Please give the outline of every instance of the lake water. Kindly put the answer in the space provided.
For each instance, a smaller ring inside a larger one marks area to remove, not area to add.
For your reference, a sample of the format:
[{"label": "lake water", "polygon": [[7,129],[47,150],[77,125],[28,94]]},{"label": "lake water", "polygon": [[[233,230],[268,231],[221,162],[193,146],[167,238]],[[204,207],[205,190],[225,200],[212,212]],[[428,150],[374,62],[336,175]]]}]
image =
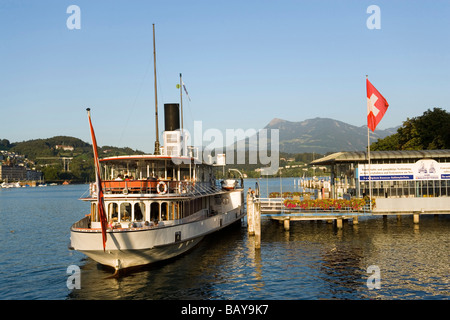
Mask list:
[{"label": "lake water", "polygon": [[[208,300],[245,300],[350,299],[354,300],[379,299],[432,299],[441,300],[450,298],[450,270],[449,247],[450,216],[421,216],[419,225],[414,225],[411,216],[405,216],[398,222],[396,216],[359,218],[359,224],[345,223],[342,229],[337,229],[332,223],[303,221],[293,222],[288,232],[277,222],[262,219],[261,250],[254,250],[254,239],[247,235],[245,221],[206,238],[189,253],[169,261],[138,269],[119,278],[111,278],[111,272],[80,253],[68,250],[70,225],[88,213],[89,205],[77,199],[87,192],[88,185],[69,185],[38,188],[0,189],[0,299],[51,300],[97,299]],[[72,265],[81,267],[81,289],[67,289],[67,268]],[[260,180],[261,193],[280,191],[280,179]],[[379,282],[369,281],[369,285],[379,283],[379,289],[368,287],[368,278],[376,274],[368,271],[369,265],[379,269]],[[294,179],[282,179],[283,191],[295,191]],[[255,180],[248,179],[245,186],[254,188]]]}]

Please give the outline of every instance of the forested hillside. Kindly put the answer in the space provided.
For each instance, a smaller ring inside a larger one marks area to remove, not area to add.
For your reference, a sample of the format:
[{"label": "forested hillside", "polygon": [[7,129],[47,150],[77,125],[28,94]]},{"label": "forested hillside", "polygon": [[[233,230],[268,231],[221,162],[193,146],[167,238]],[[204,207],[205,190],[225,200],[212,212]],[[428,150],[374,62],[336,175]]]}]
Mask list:
[{"label": "forested hillside", "polygon": [[[57,136],[52,138],[42,139],[37,139],[20,142],[11,143],[6,139],[0,139],[0,150],[4,150],[25,156],[29,160],[34,162],[36,169],[42,171],[46,181],[68,180],[81,182],[94,181],[94,175],[93,152],[92,145],[77,138],[66,136]],[[144,152],[137,150],[133,150],[130,148],[121,148],[110,146],[103,146],[98,149],[100,157],[105,157],[132,154],[144,154]],[[71,158],[64,160],[62,158]]]},{"label": "forested hillside", "polygon": [[403,122],[403,126],[399,128],[396,133],[379,140],[371,145],[371,150],[377,150],[381,151],[386,150],[425,150],[446,149],[450,149],[450,113],[440,108],[435,108],[432,110],[429,109],[420,116],[409,119]]}]

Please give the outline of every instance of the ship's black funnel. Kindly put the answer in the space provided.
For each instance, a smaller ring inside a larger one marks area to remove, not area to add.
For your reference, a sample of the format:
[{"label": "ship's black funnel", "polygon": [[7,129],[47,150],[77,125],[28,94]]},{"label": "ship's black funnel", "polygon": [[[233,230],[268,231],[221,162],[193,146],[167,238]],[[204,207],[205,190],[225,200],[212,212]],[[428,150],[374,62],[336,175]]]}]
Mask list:
[{"label": "ship's black funnel", "polygon": [[180,117],[179,104],[164,104],[165,120],[165,131],[176,131],[174,130],[180,129]]}]

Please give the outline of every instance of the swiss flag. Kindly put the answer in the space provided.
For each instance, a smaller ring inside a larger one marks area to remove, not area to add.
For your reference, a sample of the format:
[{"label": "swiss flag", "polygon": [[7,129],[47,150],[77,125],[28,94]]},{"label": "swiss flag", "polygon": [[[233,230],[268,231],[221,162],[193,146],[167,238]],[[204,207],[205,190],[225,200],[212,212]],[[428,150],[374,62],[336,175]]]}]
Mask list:
[{"label": "swiss flag", "polygon": [[373,132],[376,127],[383,117],[388,108],[389,105],[387,101],[369,81],[370,80],[366,79],[367,93],[367,114],[368,126]]}]

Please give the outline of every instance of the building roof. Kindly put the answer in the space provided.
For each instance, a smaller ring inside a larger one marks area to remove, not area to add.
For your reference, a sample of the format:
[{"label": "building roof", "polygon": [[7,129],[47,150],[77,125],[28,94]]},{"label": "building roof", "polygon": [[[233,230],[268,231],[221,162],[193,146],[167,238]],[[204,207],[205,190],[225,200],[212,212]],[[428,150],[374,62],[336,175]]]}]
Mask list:
[{"label": "building roof", "polygon": [[[442,150],[407,150],[385,151],[371,151],[370,156],[371,160],[390,159],[418,159],[433,158],[431,159],[440,158],[450,158],[450,149],[444,149]],[[366,151],[357,151],[353,152],[338,152],[313,161],[309,164],[314,165],[330,165],[341,162],[359,162],[368,160]]]}]

